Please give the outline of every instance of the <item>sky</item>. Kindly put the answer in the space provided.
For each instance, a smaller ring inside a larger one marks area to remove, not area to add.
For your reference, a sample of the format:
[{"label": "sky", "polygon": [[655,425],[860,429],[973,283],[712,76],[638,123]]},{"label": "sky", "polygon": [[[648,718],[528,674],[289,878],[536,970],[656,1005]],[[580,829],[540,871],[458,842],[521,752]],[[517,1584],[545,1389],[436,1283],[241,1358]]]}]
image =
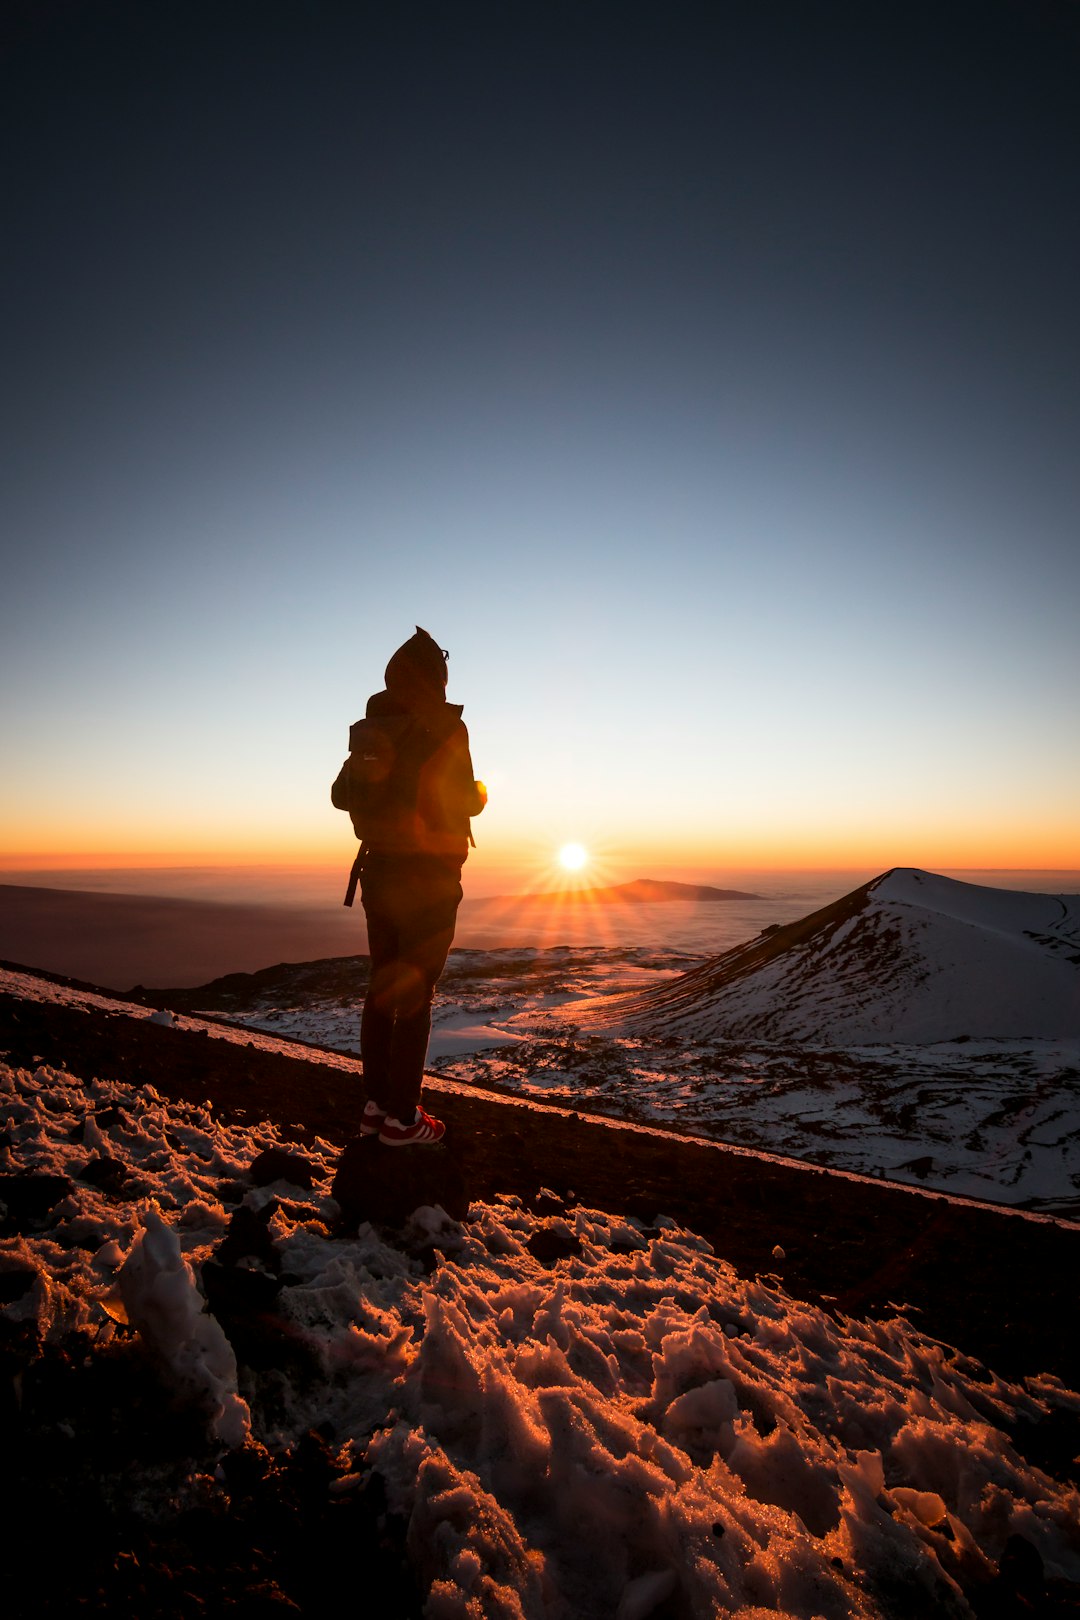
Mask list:
[{"label": "sky", "polygon": [[1054,3],[589,4],[39,3],[4,8],[0,118],[6,162],[0,632],[0,846],[5,864],[345,861],[353,838],[328,796],[348,735],[393,650],[420,623],[450,652],[450,699],[464,704],[476,769],[491,791],[471,871],[538,870],[571,838],[610,872],[815,866],[1078,867],[1080,516],[1079,9]]}]

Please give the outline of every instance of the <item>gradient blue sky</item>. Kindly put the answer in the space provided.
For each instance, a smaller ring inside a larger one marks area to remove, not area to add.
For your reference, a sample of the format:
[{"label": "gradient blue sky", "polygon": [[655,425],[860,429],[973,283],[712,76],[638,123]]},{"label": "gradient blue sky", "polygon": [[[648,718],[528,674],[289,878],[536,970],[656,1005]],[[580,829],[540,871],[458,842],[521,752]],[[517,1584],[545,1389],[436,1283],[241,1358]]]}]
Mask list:
[{"label": "gradient blue sky", "polygon": [[3,849],[10,857],[348,858],[349,830],[327,801],[348,731],[393,649],[420,622],[451,650],[451,697],[465,704],[477,770],[492,786],[477,864],[534,864],[570,836],[602,850],[612,867],[1080,865],[1077,697],[1080,692],[1080,315],[1080,10],[1044,3],[597,5],[156,4],[41,4],[12,7],[4,23],[2,139],[8,157],[2,515]]}]

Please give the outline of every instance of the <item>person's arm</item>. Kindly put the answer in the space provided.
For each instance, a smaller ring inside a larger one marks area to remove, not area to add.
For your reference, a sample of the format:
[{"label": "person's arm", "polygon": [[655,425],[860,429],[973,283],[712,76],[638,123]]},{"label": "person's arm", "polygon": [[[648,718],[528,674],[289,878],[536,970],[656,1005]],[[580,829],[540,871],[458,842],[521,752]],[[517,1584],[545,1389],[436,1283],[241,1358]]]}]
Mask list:
[{"label": "person's arm", "polygon": [[462,800],[468,807],[466,812],[470,818],[480,814],[487,804],[488,796],[486,785],[475,777],[471,757],[467,731],[462,721],[463,745],[463,763]]}]

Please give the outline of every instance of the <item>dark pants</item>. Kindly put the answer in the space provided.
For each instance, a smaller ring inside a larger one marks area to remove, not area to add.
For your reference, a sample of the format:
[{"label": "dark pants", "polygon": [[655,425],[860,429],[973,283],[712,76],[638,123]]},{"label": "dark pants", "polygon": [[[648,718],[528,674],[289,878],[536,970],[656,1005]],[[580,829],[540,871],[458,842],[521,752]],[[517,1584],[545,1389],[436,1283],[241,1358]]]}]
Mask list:
[{"label": "dark pants", "polygon": [[420,1096],[431,1022],[431,1001],[453,939],[457,909],[461,899],[460,862],[427,855],[386,855],[366,854],[361,875],[361,894],[367,925],[372,974],[361,1020],[361,1052],[365,1095],[388,1113],[404,1121],[410,1120]]}]

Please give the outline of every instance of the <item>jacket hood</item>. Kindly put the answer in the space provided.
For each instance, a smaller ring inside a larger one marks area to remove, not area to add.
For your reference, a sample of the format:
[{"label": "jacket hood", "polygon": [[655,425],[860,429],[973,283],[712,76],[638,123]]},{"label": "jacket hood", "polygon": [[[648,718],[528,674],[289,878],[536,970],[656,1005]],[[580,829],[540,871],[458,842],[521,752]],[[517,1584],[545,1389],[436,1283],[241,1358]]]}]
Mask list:
[{"label": "jacket hood", "polygon": [[385,669],[386,689],[411,707],[419,704],[442,703],[445,699],[447,672],[446,661],[439,646],[427,632],[418,626],[415,634],[395,651]]}]

